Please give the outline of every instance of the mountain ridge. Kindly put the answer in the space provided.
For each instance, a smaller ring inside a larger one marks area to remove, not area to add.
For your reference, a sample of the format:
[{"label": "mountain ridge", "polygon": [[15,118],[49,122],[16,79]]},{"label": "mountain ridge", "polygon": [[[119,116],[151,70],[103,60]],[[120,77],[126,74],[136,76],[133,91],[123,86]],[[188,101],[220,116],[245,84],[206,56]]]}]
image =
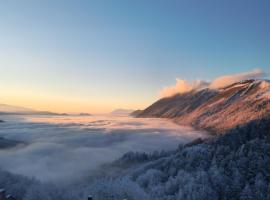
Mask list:
[{"label": "mountain ridge", "polygon": [[200,90],[195,90],[188,92],[161,99],[151,105],[137,115],[136,117],[172,118],[177,123],[184,125],[190,125],[196,128],[203,129],[216,133],[216,132],[223,133],[237,126],[246,124],[254,120],[258,120],[270,117],[270,82],[267,80],[256,80],[252,79],[235,83],[220,89],[210,89],[208,88]]},{"label": "mountain ridge", "polygon": [[34,110],[34,109],[24,107],[16,106],[5,104],[0,104],[0,115],[68,115],[65,113],[58,113],[47,111]]}]

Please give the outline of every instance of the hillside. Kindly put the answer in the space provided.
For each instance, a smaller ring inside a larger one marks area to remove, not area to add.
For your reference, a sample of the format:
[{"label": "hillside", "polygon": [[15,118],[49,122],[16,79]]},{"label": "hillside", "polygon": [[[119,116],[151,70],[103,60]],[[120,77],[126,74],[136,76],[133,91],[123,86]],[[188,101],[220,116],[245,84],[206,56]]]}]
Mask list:
[{"label": "hillside", "polygon": [[131,114],[130,112],[130,116],[136,117],[137,116],[141,114],[142,111],[143,113],[143,110],[137,110],[133,111]]},{"label": "hillside", "polygon": [[209,88],[201,90],[197,90],[185,93],[162,99],[156,102],[137,115],[137,117],[149,117],[172,118],[178,123],[186,125],[191,125],[197,128],[206,129],[210,131],[222,133],[227,131],[237,126],[246,124],[252,121],[270,117],[270,82],[266,80],[247,80],[241,82],[235,83],[227,87],[215,90]]}]

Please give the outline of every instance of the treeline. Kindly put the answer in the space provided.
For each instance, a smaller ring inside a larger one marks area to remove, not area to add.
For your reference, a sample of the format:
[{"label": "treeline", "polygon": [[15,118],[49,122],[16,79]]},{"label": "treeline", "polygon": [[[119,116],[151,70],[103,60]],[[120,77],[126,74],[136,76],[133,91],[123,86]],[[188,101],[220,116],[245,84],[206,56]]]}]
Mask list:
[{"label": "treeline", "polygon": [[[143,164],[133,169],[126,175],[120,178],[97,181],[92,187],[97,199],[106,199],[106,195],[113,194],[117,195],[117,198],[139,199],[168,200],[182,200],[213,199],[211,200],[240,199],[245,200],[252,199],[265,200],[270,199],[270,127],[269,120],[262,120],[252,122],[247,125],[237,127],[226,134],[217,138],[206,141],[200,144],[180,146],[177,151],[171,152],[168,155],[149,161],[149,156],[137,153],[130,153],[122,157],[122,165],[126,165],[130,162],[134,163],[139,162]],[[134,188],[131,193],[129,188]]]}]

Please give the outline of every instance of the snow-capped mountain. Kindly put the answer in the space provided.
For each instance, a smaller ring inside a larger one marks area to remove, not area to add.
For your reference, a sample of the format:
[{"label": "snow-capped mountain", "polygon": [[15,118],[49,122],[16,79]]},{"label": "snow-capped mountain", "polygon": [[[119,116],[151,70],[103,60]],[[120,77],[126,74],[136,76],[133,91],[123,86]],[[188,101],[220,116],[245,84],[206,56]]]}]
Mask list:
[{"label": "snow-capped mountain", "polygon": [[270,118],[270,82],[267,80],[245,80],[217,90],[211,89],[196,90],[166,98],[159,100],[137,115],[137,117],[151,117],[174,118],[176,122],[187,125],[191,125],[195,127],[205,129],[216,132],[224,132],[239,125],[243,125],[255,120],[266,118]]}]

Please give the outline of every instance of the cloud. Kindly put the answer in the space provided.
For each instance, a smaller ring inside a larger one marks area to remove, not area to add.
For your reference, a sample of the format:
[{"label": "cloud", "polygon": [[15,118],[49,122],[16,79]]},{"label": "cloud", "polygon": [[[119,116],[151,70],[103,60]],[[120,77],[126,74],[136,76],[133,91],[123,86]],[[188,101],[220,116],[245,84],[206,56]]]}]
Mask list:
[{"label": "cloud", "polygon": [[0,150],[0,168],[8,171],[12,173],[33,177],[45,182],[66,183],[70,184],[81,181],[86,177],[91,176],[102,164],[107,163],[119,158],[125,153],[131,151],[140,151],[151,152],[157,150],[170,150],[176,148],[178,144],[192,140],[198,137],[207,136],[203,133],[187,128],[178,126],[172,122],[161,119],[142,119],[123,117],[98,117],[82,118],[75,117],[51,118],[37,118],[26,121],[28,122],[12,119],[5,119],[6,123],[1,124],[0,137],[12,140],[21,141],[27,144],[16,148]]},{"label": "cloud", "polygon": [[208,83],[204,81],[199,80],[193,81],[189,81],[182,79],[177,78],[176,81],[176,85],[171,86],[163,88],[160,92],[160,96],[163,97],[169,97],[179,93],[183,93],[198,89],[204,88],[208,86]]},{"label": "cloud", "polygon": [[219,77],[212,81],[209,87],[213,89],[216,89],[225,87],[229,85],[243,80],[252,79],[260,78],[266,75],[267,74],[263,71],[259,69],[255,69],[252,71],[246,72],[230,75],[223,76]]},{"label": "cloud", "polygon": [[218,77],[211,82],[210,83],[202,80],[190,81],[189,81],[182,79],[177,78],[176,80],[176,84],[175,85],[163,88],[159,93],[160,97],[169,97],[174,95],[183,93],[204,88],[216,89],[225,87],[236,82],[242,81],[243,80],[260,78],[266,75],[267,74],[263,71],[259,69],[255,69],[251,71],[235,74],[222,76]]}]

